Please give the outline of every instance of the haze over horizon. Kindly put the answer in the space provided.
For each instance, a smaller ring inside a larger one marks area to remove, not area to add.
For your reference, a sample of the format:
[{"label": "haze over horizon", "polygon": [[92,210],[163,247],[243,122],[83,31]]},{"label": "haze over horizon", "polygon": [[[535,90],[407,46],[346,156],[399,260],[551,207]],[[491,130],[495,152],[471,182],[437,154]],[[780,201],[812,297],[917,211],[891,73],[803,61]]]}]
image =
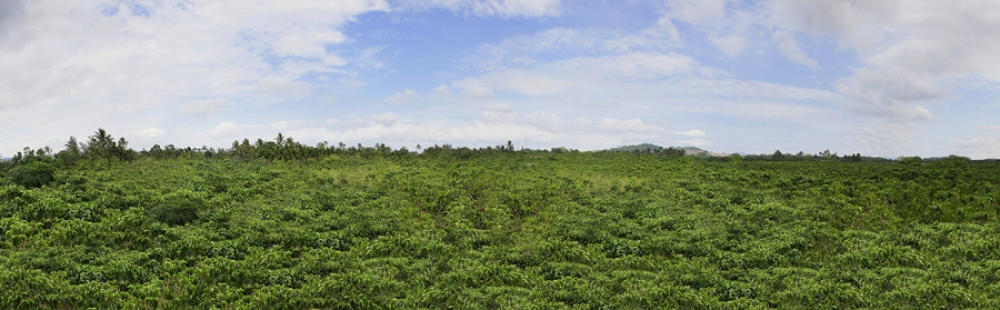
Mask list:
[{"label": "haze over horizon", "polygon": [[693,146],[717,152],[758,154],[824,151],[885,157],[962,155],[976,159],[1000,157],[1000,35],[1000,1],[819,1],[773,0],[751,1],[366,0],[316,1],[208,0],[5,0],[0,3],[0,156],[9,157],[24,147],[61,149],[71,135],[83,141],[99,127],[128,140],[132,149],[147,149],[153,145],[229,147],[234,139],[273,139],[278,132],[301,143],[386,144],[393,148],[440,144],[479,147],[516,141],[536,150],[562,146],[586,151],[647,142],[663,146]]}]

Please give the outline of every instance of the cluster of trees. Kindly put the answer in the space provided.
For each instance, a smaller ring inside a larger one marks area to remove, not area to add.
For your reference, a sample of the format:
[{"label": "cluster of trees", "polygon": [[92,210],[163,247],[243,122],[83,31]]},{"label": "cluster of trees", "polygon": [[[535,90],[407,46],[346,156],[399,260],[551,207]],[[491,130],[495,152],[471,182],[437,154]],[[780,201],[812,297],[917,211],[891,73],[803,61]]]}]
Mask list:
[{"label": "cluster of trees", "polygon": [[641,145],[619,147],[609,150],[610,152],[627,153],[638,155],[654,155],[660,157],[675,158],[687,155],[687,151],[685,149],[676,147],[669,147],[665,148],[651,144],[639,144]]},{"label": "cluster of trees", "polygon": [[888,162],[894,160],[878,157],[863,156],[859,153],[841,156],[828,150],[823,151],[815,154],[808,154],[801,151],[795,154],[791,153],[782,153],[779,149],[771,154],[752,154],[748,155],[732,154],[725,156],[713,156],[707,151],[695,148],[691,148],[669,147],[665,148],[653,144],[645,143],[644,144],[625,146],[614,148],[607,151],[611,152],[620,153],[624,152],[637,155],[650,155],[665,158],[676,158],[684,156],[692,156],[709,160],[723,161],[736,160],[759,161],[829,161],[852,162]]},{"label": "cluster of trees", "polygon": [[745,159],[750,160],[781,161],[831,161],[854,162],[862,162],[893,161],[885,158],[863,156],[859,153],[848,155],[840,156],[836,153],[832,153],[828,150],[814,154],[808,154],[801,151],[795,154],[789,153],[783,153],[779,150],[776,150],[775,152],[769,155],[764,154],[758,155],[750,155],[744,156]]},{"label": "cluster of trees", "polygon": [[6,179],[23,186],[30,187],[39,187],[53,181],[58,166],[67,167],[72,166],[83,159],[99,162],[117,160],[131,160],[135,158],[136,152],[128,148],[128,143],[123,137],[116,140],[103,129],[97,129],[87,142],[79,143],[72,135],[66,144],[65,149],[55,154],[48,146],[33,150],[29,147],[25,147],[22,151],[15,154],[10,160],[0,162],[0,173],[4,174]]},{"label": "cluster of trees", "polygon": [[128,143],[123,136],[116,141],[105,129],[99,129],[85,142],[80,142],[72,135],[65,145],[65,149],[55,154],[49,146],[33,150],[29,147],[25,147],[22,151],[15,154],[9,161],[3,162],[0,167],[8,169],[35,161],[42,161],[72,165],[81,159],[104,160],[108,161],[115,160],[133,160],[138,153],[128,147]]}]

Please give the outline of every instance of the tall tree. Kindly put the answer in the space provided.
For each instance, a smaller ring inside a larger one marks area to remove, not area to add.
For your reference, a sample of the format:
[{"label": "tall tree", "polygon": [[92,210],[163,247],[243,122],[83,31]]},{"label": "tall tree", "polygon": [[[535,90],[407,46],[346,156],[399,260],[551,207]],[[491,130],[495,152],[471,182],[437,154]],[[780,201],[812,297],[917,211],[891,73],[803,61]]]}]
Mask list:
[{"label": "tall tree", "polygon": [[103,128],[99,128],[93,135],[89,137],[89,142],[85,153],[88,157],[105,159],[109,161],[114,158],[124,160],[128,160],[132,158],[131,154],[131,150],[128,149],[128,142],[122,137],[116,142],[113,137],[109,134]]},{"label": "tall tree", "polygon": [[76,139],[75,136],[71,136],[65,146],[67,151],[71,154],[75,156],[79,156],[81,152],[79,144]]},{"label": "tall tree", "polygon": [[103,128],[99,128],[89,139],[88,155],[98,158],[106,158],[110,160],[111,150],[114,144],[113,139]]}]

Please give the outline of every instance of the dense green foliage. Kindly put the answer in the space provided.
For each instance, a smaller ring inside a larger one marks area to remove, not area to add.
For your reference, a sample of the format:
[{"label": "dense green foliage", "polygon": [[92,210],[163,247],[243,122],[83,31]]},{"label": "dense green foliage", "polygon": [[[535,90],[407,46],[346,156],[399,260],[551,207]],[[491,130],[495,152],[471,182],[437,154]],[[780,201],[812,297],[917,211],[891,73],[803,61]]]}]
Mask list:
[{"label": "dense green foliage", "polygon": [[453,149],[433,146],[420,154],[384,148],[309,148],[286,152],[288,140],[281,143],[235,144],[233,150],[198,151],[167,148],[123,160],[81,159],[56,170],[55,181],[34,189],[7,181],[0,183],[0,303],[2,309],[75,308],[329,308],[336,309],[415,308],[726,309],[780,308],[803,309],[858,308],[1000,308],[1000,164],[955,158],[926,162],[763,161],[659,156],[646,154]]},{"label": "dense green foliage", "polygon": [[50,183],[55,180],[54,176],[57,169],[52,165],[42,161],[34,161],[13,168],[8,171],[5,176],[9,181],[21,186],[29,188],[36,188]]},{"label": "dense green foliage", "polygon": [[150,208],[149,212],[152,217],[160,222],[170,225],[183,225],[198,219],[197,213],[199,206],[204,205],[203,199],[199,199],[199,195],[191,191],[178,191],[164,196],[163,202],[155,205]]}]

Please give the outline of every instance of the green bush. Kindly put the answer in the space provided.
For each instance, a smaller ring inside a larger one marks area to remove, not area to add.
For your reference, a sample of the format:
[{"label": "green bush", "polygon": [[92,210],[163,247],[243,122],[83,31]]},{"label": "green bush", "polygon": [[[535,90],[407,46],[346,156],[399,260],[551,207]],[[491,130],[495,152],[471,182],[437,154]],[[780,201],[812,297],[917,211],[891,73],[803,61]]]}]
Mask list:
[{"label": "green bush", "polygon": [[150,210],[150,215],[157,220],[161,222],[172,226],[183,225],[198,219],[197,211],[197,207],[192,204],[187,203],[181,204],[162,203],[152,207]]},{"label": "green bush", "polygon": [[38,162],[36,161],[15,167],[7,172],[5,178],[14,183],[27,188],[38,188],[50,183],[55,180],[54,175],[56,171],[56,167],[44,162]]},{"label": "green bush", "polygon": [[179,190],[179,191],[166,195],[162,202],[150,208],[149,212],[152,217],[161,222],[172,226],[179,225],[183,225],[196,220],[199,218],[197,212],[203,201],[198,195],[188,190]]}]

